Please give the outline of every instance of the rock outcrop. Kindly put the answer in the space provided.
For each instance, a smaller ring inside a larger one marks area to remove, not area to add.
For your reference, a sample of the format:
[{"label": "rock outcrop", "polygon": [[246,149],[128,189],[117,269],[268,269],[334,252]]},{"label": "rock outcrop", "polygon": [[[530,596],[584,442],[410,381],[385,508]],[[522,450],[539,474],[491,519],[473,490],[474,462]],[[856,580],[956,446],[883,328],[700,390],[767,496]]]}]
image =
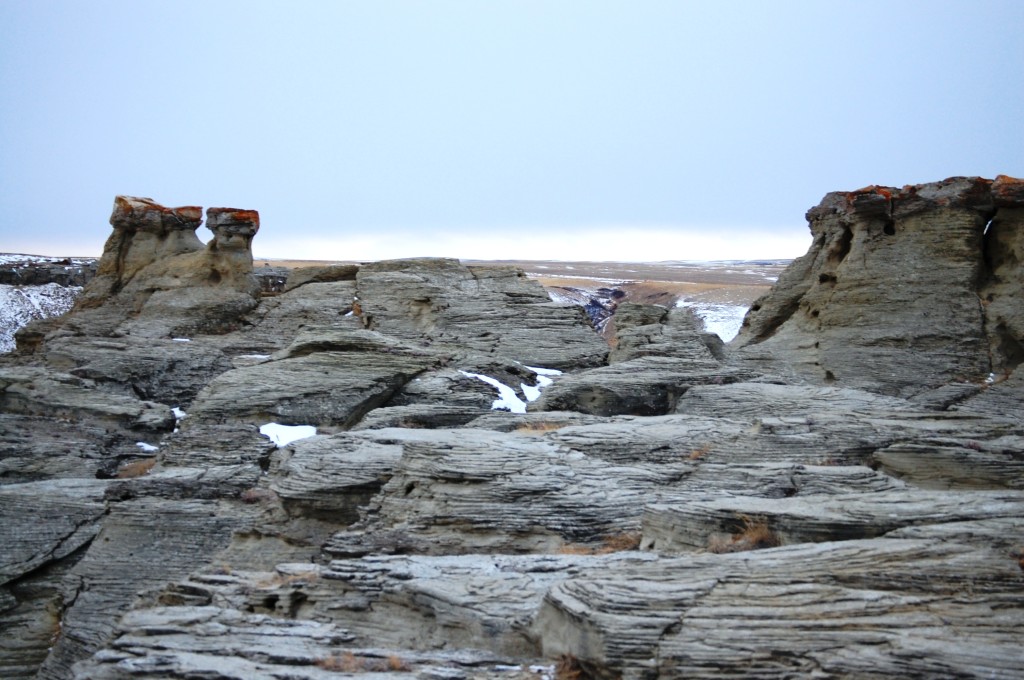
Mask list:
[{"label": "rock outcrop", "polygon": [[872,186],[858,191],[831,193],[807,214],[814,240],[808,253],[793,263],[769,293],[754,303],[734,344],[738,356],[760,367],[817,383],[834,384],[911,397],[957,384],[984,385],[988,379],[1004,379],[1024,360],[1024,317],[1020,259],[1024,251],[1024,181],[1002,176],[993,181],[979,178],[952,178],[941,182],[897,188]]},{"label": "rock outcrop", "polygon": [[[207,211],[207,226],[215,235],[205,246],[195,233],[202,221],[202,208],[194,206],[167,208],[149,199],[117,196],[110,220],[113,230],[104,247],[95,278],[86,285],[74,308],[79,312],[66,327],[75,335],[131,335],[154,338],[226,331],[236,328],[240,318],[256,306],[260,285],[253,273],[251,243],[260,226],[257,211],[210,207]],[[32,329],[25,329],[26,344],[31,344]]]},{"label": "rock outcrop", "polygon": [[213,241],[198,242],[199,208],[164,208],[146,199],[118,199],[99,274],[71,314],[25,330],[20,353],[0,358],[0,678],[82,680],[233,678],[327,680],[341,673],[433,678],[655,677],[1017,677],[1024,660],[1019,640],[1024,624],[1024,432],[1020,326],[1021,182],[1004,177],[831,195],[809,214],[816,242],[751,313],[741,338],[724,348],[686,310],[622,303],[609,348],[578,307],[559,306],[514,267],[468,267],[453,259],[417,259],[299,270],[261,287],[252,273],[250,248],[259,220],[252,211],[208,210]]}]

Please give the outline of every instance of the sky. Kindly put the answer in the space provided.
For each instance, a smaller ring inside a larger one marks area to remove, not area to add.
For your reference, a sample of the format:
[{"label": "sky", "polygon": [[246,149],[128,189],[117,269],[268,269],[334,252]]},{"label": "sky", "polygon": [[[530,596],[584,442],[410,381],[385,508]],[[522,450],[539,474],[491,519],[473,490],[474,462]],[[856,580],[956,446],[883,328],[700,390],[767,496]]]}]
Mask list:
[{"label": "sky", "polygon": [[353,260],[422,256],[467,258],[638,261],[799,257],[811,242],[804,213],[830,191],[927,182],[958,175],[1024,177],[1024,2],[1017,0],[828,1],[479,0],[274,2],[219,0],[0,0],[0,252],[87,256],[101,253],[115,194],[147,196],[163,204],[257,209],[262,223],[253,247],[256,257]]}]

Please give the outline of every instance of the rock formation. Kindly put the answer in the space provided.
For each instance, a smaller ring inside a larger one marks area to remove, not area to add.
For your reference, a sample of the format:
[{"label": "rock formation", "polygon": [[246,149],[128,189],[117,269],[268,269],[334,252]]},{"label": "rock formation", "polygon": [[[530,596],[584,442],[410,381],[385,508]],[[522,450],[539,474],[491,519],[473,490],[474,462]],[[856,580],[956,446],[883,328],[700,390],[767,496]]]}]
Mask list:
[{"label": "rock formation", "polygon": [[941,182],[901,188],[871,187],[853,192],[832,192],[807,214],[814,240],[808,253],[793,263],[770,292],[754,304],[735,343],[739,356],[765,368],[805,379],[910,397],[942,388],[948,394],[951,383],[966,386],[1006,377],[1024,360],[1024,315],[1020,258],[1024,253],[1024,181],[1002,176],[993,181],[977,178],[952,178]]},{"label": "rock formation", "polygon": [[[331,678],[340,673],[402,674],[428,678],[655,677],[1018,677],[1024,660],[1019,636],[1024,627],[1024,433],[1021,358],[1021,182],[1003,177],[829,195],[809,216],[816,241],[750,314],[742,336],[728,348],[703,332],[688,310],[623,303],[608,347],[579,307],[557,305],[517,270],[428,258],[300,270],[269,287],[256,284],[249,249],[259,221],[254,212],[212,209],[206,215],[215,238],[204,246],[195,236],[200,208],[165,208],[145,199],[118,198],[98,276],[70,315],[26,328],[18,353],[0,360],[0,677],[93,680],[141,678]],[[300,426],[304,439],[271,440]]]}]

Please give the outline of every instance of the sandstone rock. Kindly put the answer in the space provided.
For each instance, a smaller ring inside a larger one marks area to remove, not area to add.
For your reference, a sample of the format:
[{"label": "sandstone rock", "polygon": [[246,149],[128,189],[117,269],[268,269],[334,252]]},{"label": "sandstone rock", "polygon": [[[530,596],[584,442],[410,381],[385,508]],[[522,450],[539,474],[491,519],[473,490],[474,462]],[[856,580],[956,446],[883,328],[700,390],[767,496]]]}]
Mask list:
[{"label": "sandstone rock", "polygon": [[376,408],[365,415],[352,430],[391,428],[395,427],[432,429],[441,428],[456,428],[477,420],[491,411],[487,405],[464,405],[422,404],[392,406]]},{"label": "sandstone rock", "polygon": [[[74,603],[63,615],[63,631],[39,672],[39,678],[67,678],[72,676],[71,665],[99,649],[112,637],[118,619],[143,589],[160,587],[167,581],[183,577],[198,566],[210,562],[214,554],[228,545],[232,532],[249,524],[238,510],[226,512],[221,502],[201,500],[166,500],[142,498],[114,504],[88,551],[69,573],[64,601]],[[145,559],[138,559],[136,553],[146,550]]]},{"label": "sandstone rock", "polygon": [[615,364],[565,376],[547,390],[531,408],[535,410],[571,410],[602,416],[626,414],[649,416],[671,413],[680,397],[692,386],[706,384],[721,384],[748,380],[757,374],[747,369],[720,365],[700,343],[697,357],[679,357],[645,356]]},{"label": "sandstone rock", "polygon": [[110,222],[115,229],[105,245],[96,276],[86,287],[75,306],[81,313],[76,321],[91,335],[110,335],[118,332],[149,337],[161,337],[206,332],[221,333],[232,329],[239,318],[255,306],[260,287],[252,272],[251,241],[260,225],[256,211],[215,208],[207,210],[207,225],[215,235],[205,248],[194,233],[201,221],[201,207],[166,208],[149,199],[117,196]]},{"label": "sandstone rock", "polygon": [[807,215],[814,238],[810,251],[791,266],[768,294],[753,305],[733,346],[738,358],[775,371],[782,367],[796,377],[816,383],[855,387],[906,397],[955,380],[981,382],[993,371],[1011,369],[1020,361],[1019,295],[1020,267],[1013,255],[1021,234],[1019,193],[1013,189],[1017,180],[1002,177],[997,183],[977,178],[953,178],[937,183],[896,188],[870,187],[859,191],[831,193]]},{"label": "sandstone rock", "polygon": [[203,384],[232,367],[230,360],[220,348],[199,340],[184,342],[161,338],[140,338],[125,336],[118,338],[97,338],[65,337],[53,338],[47,343],[43,358],[48,366],[75,376],[97,382],[110,389],[141,398],[176,405],[188,404]]},{"label": "sandstone rock", "polygon": [[745,553],[692,557],[618,569],[595,570],[555,585],[547,595],[533,628],[547,655],[572,654],[596,677],[787,677],[809,674],[831,677],[884,675],[906,677],[1013,677],[1023,657],[1014,632],[1024,604],[1020,593],[1021,571],[1010,556],[990,549],[935,540],[879,539],[793,546]]},{"label": "sandstone rock", "polygon": [[49,562],[61,560],[89,543],[99,530],[104,511],[103,496],[107,482],[92,480],[58,480],[6,485],[0,486],[0,540],[4,547],[0,560],[0,585],[4,585],[29,573]]},{"label": "sandstone rock", "polygon": [[189,413],[198,421],[214,422],[245,422],[259,424],[278,422],[282,424],[351,427],[368,411],[385,403],[402,386],[421,372],[438,365],[441,359],[436,353],[413,347],[370,331],[336,331],[310,331],[299,335],[289,348],[280,352],[273,361],[229,371],[212,380],[197,397]]},{"label": "sandstone rock", "polygon": [[599,365],[607,355],[607,346],[591,330],[579,308],[553,304],[540,284],[526,279],[523,272],[505,267],[465,267],[455,260],[437,258],[376,262],[361,266],[356,277],[359,314],[366,328],[411,341],[426,341],[438,346],[486,355],[497,355],[531,366],[561,369]]},{"label": "sandstone rock", "polygon": [[24,368],[0,368],[0,405],[5,413],[35,416],[61,417],[84,422],[99,419],[129,428],[158,431],[169,431],[173,426],[175,419],[169,407],[162,404],[106,392],[96,389],[95,383],[89,380],[40,368],[28,367]]},{"label": "sandstone rock", "polygon": [[351,313],[355,294],[355,284],[351,281],[322,283],[311,282],[277,296],[262,298],[257,307],[243,318],[240,332],[225,337],[222,345],[226,351],[234,355],[245,354],[269,354],[285,348],[293,341],[301,330],[321,327],[334,328],[363,329],[362,323]]},{"label": "sandstone rock", "polygon": [[324,266],[302,267],[291,270],[284,288],[284,293],[310,283],[329,283],[343,281],[355,281],[360,266],[353,264],[341,264]]},{"label": "sandstone rock", "polygon": [[[619,303],[612,353],[576,310],[559,307],[514,268],[465,266],[453,260],[410,260],[297,272],[287,287],[272,275],[262,296],[250,269],[255,213],[211,208],[209,246],[194,238],[200,212],[125,198],[114,210],[115,245],[105,254],[107,291],[65,317],[24,330],[25,352],[0,359],[0,551],[0,674],[5,678],[332,678],[340,672],[524,680],[556,675],[554,658],[570,654],[558,674],[606,677],[1013,677],[1019,672],[1024,546],[1020,541],[1024,436],[1018,342],[1020,181],[998,178],[830,195],[810,216],[817,241],[748,319],[747,339],[723,354],[685,310]],[[271,421],[316,426],[317,435],[278,446],[257,427]],[[542,378],[531,366],[564,368],[527,414],[493,409],[535,397]]]},{"label": "sandstone rock", "polygon": [[[136,443],[140,440],[140,433],[111,426],[109,421],[88,418],[84,422],[53,418],[49,415],[17,415],[6,412],[0,415],[0,484],[9,484],[69,478],[94,478],[115,475],[120,462],[137,456],[140,450]],[[154,433],[145,433],[144,438],[149,438]]]},{"label": "sandstone rock", "polygon": [[1020,515],[1024,492],[978,492],[940,493],[933,491],[894,489],[875,493],[808,495],[779,499],[767,499],[750,496],[742,498],[694,498],[683,503],[648,505],[643,520],[642,547],[664,553],[699,550],[730,552],[743,545],[752,532],[770,540],[773,545],[784,545],[877,537],[906,526],[1015,517]]},{"label": "sandstone rock", "polygon": [[609,356],[609,363],[616,363],[644,356],[661,356],[685,358],[695,362],[715,364],[720,360],[712,349],[718,347],[704,337],[702,321],[688,308],[674,308],[670,310],[654,305],[638,305],[634,303],[624,303],[618,307],[615,317],[615,336],[613,342],[614,347]]}]

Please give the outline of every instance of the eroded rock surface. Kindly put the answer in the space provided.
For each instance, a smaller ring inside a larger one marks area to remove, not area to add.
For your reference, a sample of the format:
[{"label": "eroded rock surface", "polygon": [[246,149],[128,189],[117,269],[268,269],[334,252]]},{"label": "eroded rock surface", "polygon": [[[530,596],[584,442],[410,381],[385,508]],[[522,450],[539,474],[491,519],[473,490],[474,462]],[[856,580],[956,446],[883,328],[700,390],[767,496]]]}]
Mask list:
[{"label": "eroded rock surface", "polygon": [[769,293],[754,303],[734,344],[738,358],[815,383],[856,387],[899,396],[914,396],[954,382],[984,384],[991,376],[1004,376],[1014,371],[1024,357],[1024,318],[1020,258],[1024,236],[1021,181],[1001,175],[995,180],[958,177],[935,183],[902,187],[870,187],[858,191],[830,193],[807,214],[814,240],[808,253],[793,263]]},{"label": "eroded rock surface", "polygon": [[328,680],[341,674],[435,678],[504,678],[581,677],[1018,677],[1024,658],[1019,641],[1024,624],[1024,439],[1020,305],[1020,181],[999,177],[832,194],[808,214],[816,241],[750,314],[744,334],[728,349],[714,342],[687,310],[622,303],[607,345],[577,307],[559,306],[518,270],[427,258],[268,273],[261,284],[252,272],[250,247],[260,222],[254,211],[207,210],[213,240],[203,245],[195,235],[203,211],[119,197],[98,276],[71,314],[29,327],[19,335],[20,353],[0,359],[0,677],[90,680],[240,678]]}]

